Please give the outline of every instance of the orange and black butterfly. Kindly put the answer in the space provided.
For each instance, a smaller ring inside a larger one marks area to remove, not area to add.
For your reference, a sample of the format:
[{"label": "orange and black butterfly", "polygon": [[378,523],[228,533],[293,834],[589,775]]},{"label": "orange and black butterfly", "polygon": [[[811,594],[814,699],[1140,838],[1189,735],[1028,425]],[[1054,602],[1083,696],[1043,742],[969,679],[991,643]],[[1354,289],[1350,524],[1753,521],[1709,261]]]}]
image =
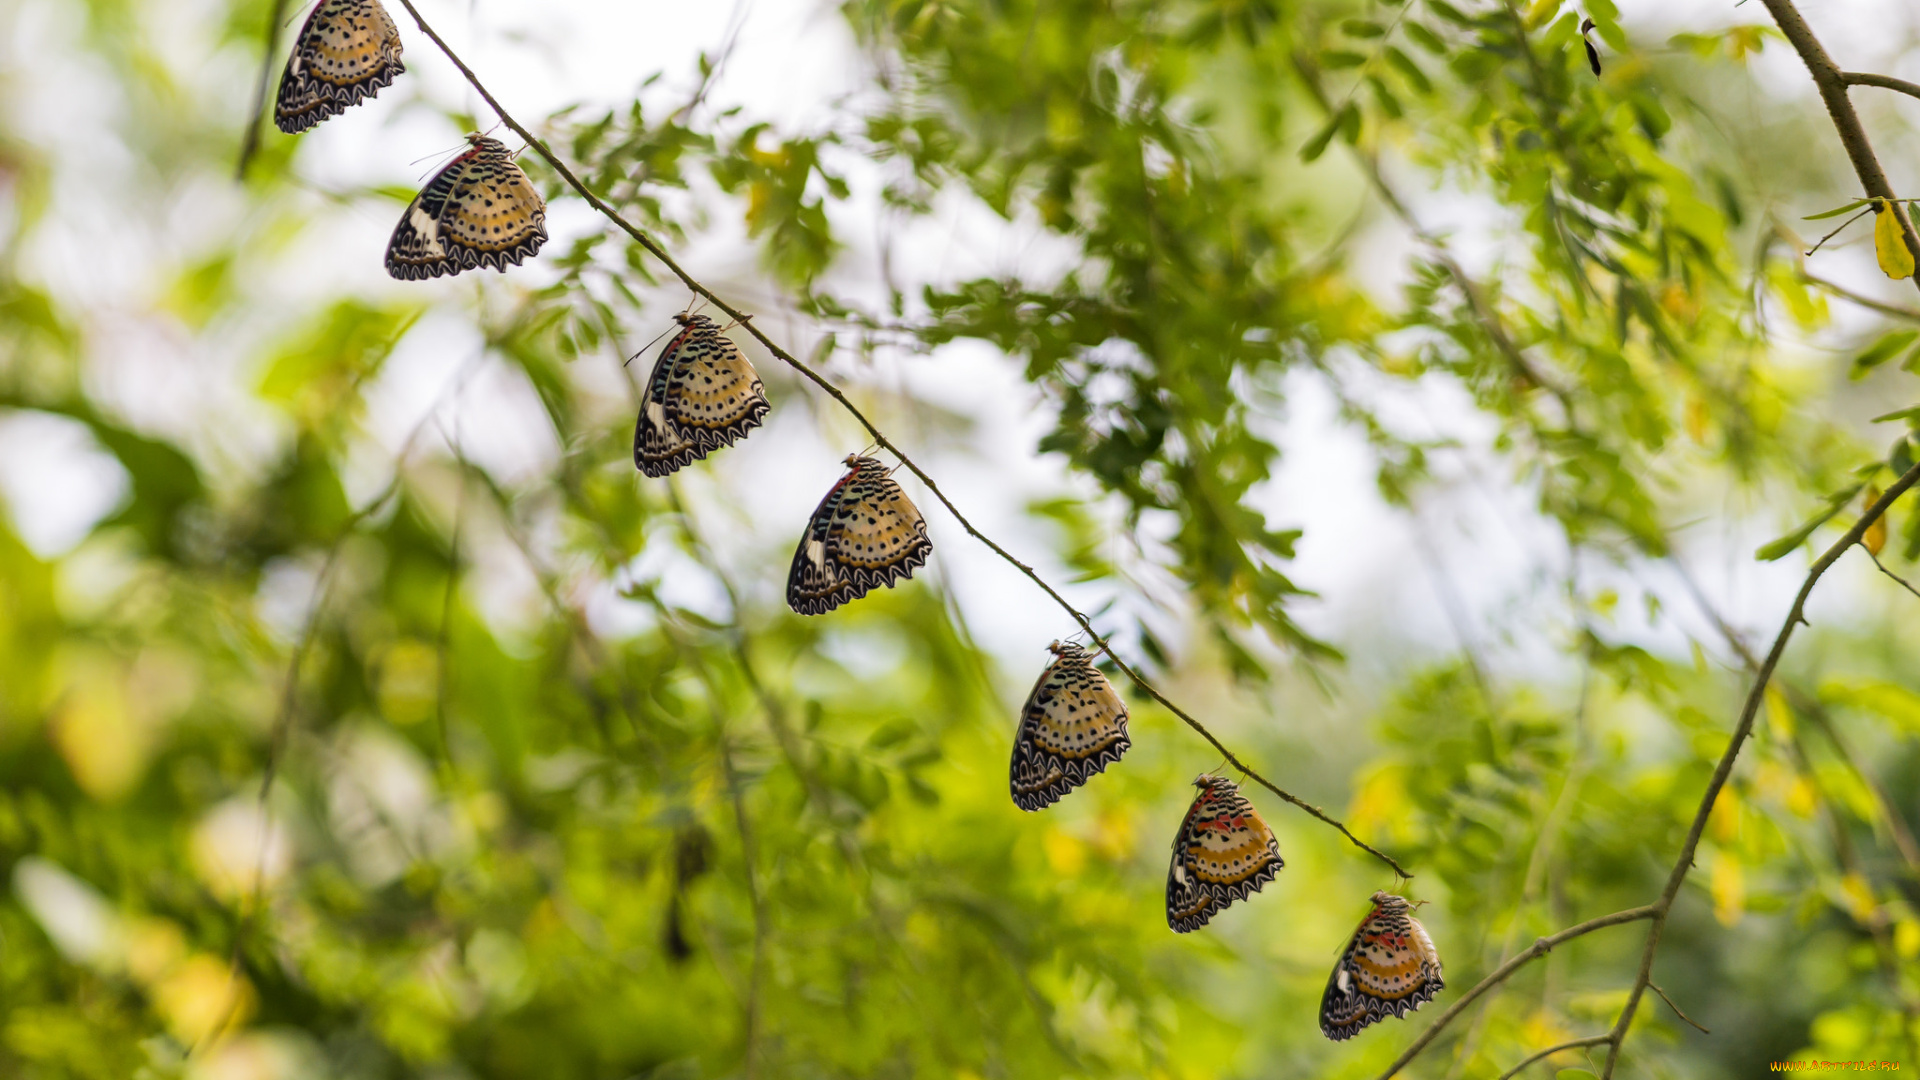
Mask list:
[{"label": "orange and black butterfly", "polygon": [[682,328],[662,350],[646,385],[634,437],[634,465],[649,477],[662,477],[744,437],[761,423],[771,408],[760,377],[740,350],[708,316],[682,314],[675,317]]},{"label": "orange and black butterfly", "polygon": [[1187,933],[1204,925],[1218,912],[1258,890],[1284,866],[1274,834],[1248,800],[1230,779],[1202,774],[1194,783],[1200,790],[1175,836],[1166,892],[1167,921],[1175,933]]},{"label": "orange and black butterfly", "polygon": [[1406,898],[1378,891],[1372,895],[1373,908],[1359,926],[1334,969],[1323,996],[1320,1018],[1323,1034],[1334,1042],[1349,1039],[1367,1026],[1388,1016],[1403,1017],[1434,997],[1445,986],[1439,954],[1425,930],[1411,914],[1413,906]]},{"label": "orange and black butterfly", "polygon": [[1128,712],[1116,691],[1080,645],[1055,641],[1048,647],[1056,658],[1042,674],[1024,705],[1012,753],[1010,785],[1013,800],[1022,810],[1033,811],[1047,807],[1121,757],[1131,746],[1127,728]]},{"label": "orange and black butterfly", "polygon": [[850,454],[844,462],[850,471],[834,485],[816,508],[798,545],[791,565],[787,595],[790,607],[799,614],[822,615],[883,585],[889,588],[924,564],[932,549],[924,519],[878,459]]},{"label": "orange and black butterfly", "polygon": [[310,15],[297,36],[276,95],[275,124],[283,133],[300,133],[374,95],[405,71],[400,35],[393,21],[378,0],[322,0]]},{"label": "orange and black butterfly", "polygon": [[537,253],[547,239],[544,201],[501,141],[479,134],[468,134],[469,149],[438,172],[413,200],[392,234],[385,261],[389,274],[401,280],[427,279],[483,267],[504,270]]}]

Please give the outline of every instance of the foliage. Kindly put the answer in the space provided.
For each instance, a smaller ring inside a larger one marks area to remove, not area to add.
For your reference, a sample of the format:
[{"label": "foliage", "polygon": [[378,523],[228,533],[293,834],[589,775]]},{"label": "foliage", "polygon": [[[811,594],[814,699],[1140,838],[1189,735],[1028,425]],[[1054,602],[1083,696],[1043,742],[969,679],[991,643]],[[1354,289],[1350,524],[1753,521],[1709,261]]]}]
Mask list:
[{"label": "foliage", "polygon": [[[1335,949],[1390,874],[1332,831],[1255,790],[1289,861],[1279,881],[1196,936],[1167,934],[1160,912],[1166,841],[1211,750],[1143,696],[1128,759],[1043,816],[1020,815],[1000,787],[1014,708],[1036,670],[1000,670],[939,571],[822,620],[786,613],[777,588],[791,523],[755,520],[753,462],[852,430],[758,351],[778,412],[766,432],[666,485],[637,479],[627,458],[635,373],[614,368],[686,301],[641,248],[593,219],[504,281],[387,289],[362,251],[333,265],[342,223],[398,212],[389,184],[334,190],[292,140],[268,137],[245,185],[230,183],[241,89],[268,5],[54,5],[0,0],[0,25],[50,35],[91,89],[62,107],[111,131],[124,159],[103,166],[30,112],[46,63],[22,49],[0,71],[0,430],[64,431],[122,482],[119,500],[65,545],[0,517],[0,995],[0,1074],[51,1077],[1374,1076],[1412,1037],[1396,1022],[1329,1045],[1312,1019]],[[1410,866],[1455,994],[1534,938],[1657,895],[1732,726],[1753,649],[1688,576],[1693,556],[1750,562],[1754,528],[1787,533],[1760,554],[1782,561],[1848,523],[1863,491],[1912,465],[1911,441],[1860,421],[1906,423],[1913,338],[1888,302],[1837,317],[1791,222],[1857,196],[1812,97],[1747,111],[1770,28],[1730,23],[1651,41],[1605,0],[1559,1],[853,0],[841,7],[872,81],[810,132],[704,103],[725,58],[701,54],[692,97],[653,77],[628,101],[579,103],[539,126],[599,198],[677,253],[744,234],[762,274],[715,285],[822,328],[811,356],[905,445],[981,450],[967,420],[876,375],[971,340],[1009,357],[1046,411],[1036,451],[1080,485],[1026,505],[1125,654],[1248,760]],[[1920,1059],[1920,690],[1905,642],[1909,608],[1826,607],[1768,695],[1759,735],[1720,801],[1655,966],[1656,983],[1712,1035],[1648,1008],[1625,1060],[1648,1075],[1743,1076],[1790,1057]],[[1273,503],[1297,399],[1318,392],[1367,445],[1381,501],[1419,526],[1491,484],[1518,492],[1553,539],[1532,594],[1441,650],[1411,646],[1391,614],[1357,629],[1318,623],[1298,561],[1317,524]],[[1495,1076],[1538,1048],[1604,1030],[1630,987],[1642,937],[1629,926],[1585,936],[1523,972],[1412,1067],[1417,1076]],[[1064,269],[862,277],[853,269],[873,191],[891,222],[925,225],[957,203],[1073,253]],[[92,232],[108,219],[127,265],[90,282],[59,268]],[[388,115],[450,131],[471,119],[412,90]],[[1920,516],[1901,503],[1888,561],[1920,554]],[[558,211],[582,205],[531,153],[521,159]],[[504,435],[472,401],[484,379],[516,410]],[[393,387],[433,387],[395,434]],[[1607,58],[1595,79],[1579,38],[1586,15]],[[408,27],[409,68],[443,64]],[[1787,596],[1734,612],[1762,627]],[[1711,516],[1741,548],[1696,539]]]}]

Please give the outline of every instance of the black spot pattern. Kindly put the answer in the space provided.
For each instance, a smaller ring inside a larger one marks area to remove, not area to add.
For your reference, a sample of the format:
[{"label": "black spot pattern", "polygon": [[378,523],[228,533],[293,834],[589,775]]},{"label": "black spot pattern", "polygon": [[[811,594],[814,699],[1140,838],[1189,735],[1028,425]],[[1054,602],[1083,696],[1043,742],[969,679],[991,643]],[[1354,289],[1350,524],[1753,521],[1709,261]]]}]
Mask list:
[{"label": "black spot pattern", "polygon": [[[417,196],[402,217],[391,238],[385,260],[390,275],[401,280],[423,280],[486,266],[502,271],[537,253],[548,237],[544,222],[545,203],[500,141],[473,133],[466,137],[472,148],[440,171]],[[416,219],[416,213],[432,224],[430,229]]]},{"label": "black spot pattern", "polygon": [[[932,547],[923,518],[878,459],[850,454],[845,462],[850,471],[826,495],[813,514],[797,548],[790,572],[787,595],[790,608],[803,615],[821,615],[864,595],[873,588],[910,578],[913,570],[923,566]],[[810,557],[809,545],[820,544],[821,562]]]},{"label": "black spot pattern", "polygon": [[392,83],[406,69],[401,61],[402,46],[397,27],[378,0],[323,0],[308,17],[295,41],[276,96],[275,124],[283,133],[300,133],[366,99]]},{"label": "black spot pattern", "polygon": [[1050,647],[1056,658],[1043,673],[1023,707],[1012,754],[1009,783],[1013,800],[1024,811],[1044,809],[1121,757],[1131,746],[1127,728],[1128,714],[1123,702],[1080,645],[1055,641]]},{"label": "black spot pattern", "polygon": [[1440,958],[1425,930],[1411,914],[1412,905],[1402,897],[1378,891],[1372,897],[1374,908],[1356,931],[1334,969],[1323,996],[1320,1017],[1322,1032],[1329,1040],[1342,1041],[1389,1015],[1400,1019],[1434,997],[1445,986]]},{"label": "black spot pattern", "polygon": [[[1227,778],[1202,774],[1194,783],[1201,789],[1175,837],[1167,884],[1166,904],[1169,926],[1177,933],[1190,932],[1206,924],[1218,912],[1261,889],[1284,865],[1273,834],[1251,803]],[[1225,836],[1227,844],[1206,842],[1209,835]]]},{"label": "black spot pattern", "polygon": [[703,315],[675,316],[684,328],[664,348],[649,377],[635,431],[634,456],[636,467],[650,477],[662,477],[746,436],[771,411],[762,382],[748,360],[709,317]]}]

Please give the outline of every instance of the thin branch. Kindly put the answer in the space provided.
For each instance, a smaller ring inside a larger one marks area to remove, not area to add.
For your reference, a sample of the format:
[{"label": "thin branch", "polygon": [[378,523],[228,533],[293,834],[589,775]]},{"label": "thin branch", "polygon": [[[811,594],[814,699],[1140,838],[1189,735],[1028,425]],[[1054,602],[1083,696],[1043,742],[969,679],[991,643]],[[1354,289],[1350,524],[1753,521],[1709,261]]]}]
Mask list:
[{"label": "thin branch", "polygon": [[1108,641],[1095,630],[1088,616],[1077,609],[1031,568],[978,529],[940,489],[934,479],[886,436],[837,386],[769,338],[743,313],[696,280],[651,236],[630,222],[585,185],[547,145],[508,113],[472,71],[420,15],[412,0],[399,0],[419,28],[455,66],[502,122],[545,160],[574,191],[669,270],[687,288],[742,325],[768,352],[830,396],[867,431],[872,440],[899,460],[945,508],[970,536],[982,543],[1048,595],[1114,662],[1116,667],[1147,694],[1207,740],[1236,769],[1267,790],[1342,833],[1353,844],[1387,864],[1404,880],[1413,877],[1396,860],[1365,842],[1318,807],[1286,791],[1245,764],[1199,721],[1171,701],[1117,654]]},{"label": "thin branch", "polygon": [[720,737],[721,760],[741,842],[746,884],[750,901],[753,926],[752,952],[745,1006],[744,1031],[745,1050],[744,1073],[746,1080],[754,1080],[760,1073],[761,1001],[769,920],[765,896],[758,880],[756,865],[756,849],[745,804],[741,781],[723,728]]},{"label": "thin branch", "polygon": [[1537,939],[1534,944],[1504,963],[1467,991],[1429,1026],[1380,1076],[1377,1080],[1389,1080],[1410,1062],[1477,998],[1502,983],[1529,962],[1546,954],[1564,942],[1607,927],[1654,918],[1657,908],[1649,905],[1625,910],[1577,924],[1550,936]]},{"label": "thin branch", "polygon": [[[1774,21],[1806,65],[1820,93],[1840,140],[1850,159],[1867,197],[1887,200],[1889,212],[1893,212],[1909,249],[1920,260],[1920,237],[1887,180],[1848,95],[1849,76],[1834,63],[1791,0],[1763,0]],[[1920,288],[1920,278],[1915,278],[1915,285]]]},{"label": "thin branch", "polygon": [[1841,72],[1840,77],[1847,86],[1863,85],[1888,89],[1920,99],[1920,84],[1888,76],[1870,73],[1852,72]]},{"label": "thin branch", "polygon": [[1890,317],[1920,323],[1920,309],[1909,308],[1891,304],[1857,293],[1838,284],[1802,271],[1799,275],[1800,280],[1857,305]]},{"label": "thin branch", "polygon": [[1611,1035],[1603,1034],[1570,1041],[1541,1050],[1525,1059],[1499,1077],[1498,1080],[1510,1080],[1531,1065],[1553,1055],[1561,1052],[1604,1044],[1610,1040]]},{"label": "thin branch", "polygon": [[236,180],[243,180],[253,157],[257,154],[261,139],[261,131],[268,107],[268,95],[278,50],[280,31],[283,24],[288,0],[273,0],[269,10],[265,46],[248,126],[244,134],[236,168]]},{"label": "thin branch", "polygon": [[1673,1011],[1677,1016],[1691,1026],[1703,1033],[1710,1034],[1710,1030],[1694,1021],[1683,1012],[1665,991],[1656,984],[1649,982],[1649,986]]},{"label": "thin branch", "polygon": [[[1618,1060],[1626,1033],[1650,979],[1652,966],[1667,916],[1680,889],[1693,866],[1694,856],[1713,808],[1751,731],[1769,682],[1797,626],[1805,622],[1804,611],[1807,600],[1822,577],[1902,493],[1920,482],[1920,463],[1904,473],[1810,569],[1770,649],[1754,677],[1734,731],[1702,797],[1685,840],[1654,911],[1635,984],[1612,1032],[1612,1040],[1600,1080],[1610,1080]],[[1770,7],[1786,4],[1786,0],[1766,0]]]},{"label": "thin branch", "polygon": [[1916,590],[1914,586],[1906,580],[1886,567],[1872,550],[1866,547],[1863,542],[1862,550],[1866,551],[1880,572],[1895,581],[1908,591],[1920,598],[1920,590]]},{"label": "thin branch", "polygon": [[[1920,878],[1920,842],[1908,826],[1895,801],[1876,775],[1865,768],[1816,695],[1806,692],[1789,680],[1781,679],[1780,684],[1791,706],[1812,720],[1851,772],[1862,781],[1876,800],[1881,817],[1886,822],[1894,843],[1912,874]],[[1759,662],[1740,633],[1732,627],[1706,596],[1684,564],[1674,555],[1668,558],[1695,603],[1715,626],[1749,671],[1757,674]]]}]

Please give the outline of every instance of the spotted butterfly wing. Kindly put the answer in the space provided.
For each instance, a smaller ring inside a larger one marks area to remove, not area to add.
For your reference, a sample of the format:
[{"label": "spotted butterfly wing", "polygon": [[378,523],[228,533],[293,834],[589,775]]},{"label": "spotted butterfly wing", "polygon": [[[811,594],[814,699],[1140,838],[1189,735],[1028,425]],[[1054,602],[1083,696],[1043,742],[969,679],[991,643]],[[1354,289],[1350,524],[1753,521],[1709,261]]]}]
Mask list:
[{"label": "spotted butterfly wing", "polygon": [[320,0],[296,38],[276,96],[275,123],[282,133],[300,133],[372,96],[406,70],[401,60],[402,44],[396,25],[378,0]]},{"label": "spotted butterfly wing", "polygon": [[1319,1018],[1324,1036],[1335,1041],[1347,1040],[1367,1026],[1388,1016],[1403,1017],[1434,997],[1445,986],[1439,954],[1425,930],[1411,914],[1412,906],[1405,898],[1378,891],[1372,895],[1373,909],[1360,925],[1335,967],[1324,994]]},{"label": "spotted butterfly wing", "polygon": [[662,477],[744,437],[771,411],[761,380],[740,349],[705,315],[678,315],[682,328],[663,350],[649,377],[635,431],[634,456],[636,466],[649,477]]},{"label": "spotted butterfly wing", "polygon": [[386,267],[393,277],[404,280],[427,279],[488,266],[501,271],[535,254],[547,239],[544,202],[501,141],[470,133],[470,149],[441,170],[416,197],[394,230],[386,255]]},{"label": "spotted butterfly wing", "polygon": [[1217,912],[1257,891],[1284,866],[1273,833],[1250,802],[1229,779],[1202,774],[1194,783],[1200,789],[1175,838],[1167,885],[1167,916],[1170,927],[1177,933],[1188,933],[1206,924]]},{"label": "spotted butterfly wing", "polygon": [[787,594],[790,607],[800,614],[819,615],[866,594],[870,589],[911,577],[912,571],[923,565],[931,551],[925,521],[880,461],[866,456],[850,455],[844,460],[850,472],[835,484],[815,510],[797,548],[790,571]]},{"label": "spotted butterfly wing", "polygon": [[1049,648],[1056,658],[1040,677],[1024,706],[1012,753],[1010,784],[1013,801],[1023,810],[1032,811],[1047,807],[1121,757],[1131,745],[1127,727],[1128,713],[1118,694],[1081,646],[1055,641]]}]

